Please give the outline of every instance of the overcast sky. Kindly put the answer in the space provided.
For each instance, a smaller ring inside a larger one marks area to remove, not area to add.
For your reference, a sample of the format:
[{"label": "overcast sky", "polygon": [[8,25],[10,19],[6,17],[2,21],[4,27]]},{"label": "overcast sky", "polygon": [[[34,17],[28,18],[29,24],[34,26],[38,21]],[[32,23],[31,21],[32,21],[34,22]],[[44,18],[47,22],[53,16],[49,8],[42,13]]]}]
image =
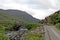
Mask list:
[{"label": "overcast sky", "polygon": [[47,16],[53,13],[58,10],[60,10],[60,0],[0,0],[0,8],[3,9],[16,9],[25,11],[32,15],[34,17],[38,18],[39,19],[43,19]]}]

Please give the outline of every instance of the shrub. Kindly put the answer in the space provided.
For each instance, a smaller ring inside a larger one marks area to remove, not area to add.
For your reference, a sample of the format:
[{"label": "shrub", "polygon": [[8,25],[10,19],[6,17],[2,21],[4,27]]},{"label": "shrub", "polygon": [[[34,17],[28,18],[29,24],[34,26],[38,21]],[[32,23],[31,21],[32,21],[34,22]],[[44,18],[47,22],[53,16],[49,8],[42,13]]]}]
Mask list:
[{"label": "shrub", "polygon": [[37,27],[42,27],[44,25],[37,23],[25,23],[24,26],[26,28],[29,30]]},{"label": "shrub", "polygon": [[39,33],[38,32],[34,33],[30,31],[27,33],[26,34],[24,37],[24,40],[44,40],[44,37]]},{"label": "shrub", "polygon": [[60,30],[60,23],[58,23],[57,25],[56,23],[56,28]]},{"label": "shrub", "polygon": [[5,31],[4,26],[0,25],[0,40],[8,40],[8,38],[5,34]]},{"label": "shrub", "polygon": [[[0,40],[8,40],[8,37],[2,32],[0,34]],[[1,31],[3,30],[0,30]]]}]

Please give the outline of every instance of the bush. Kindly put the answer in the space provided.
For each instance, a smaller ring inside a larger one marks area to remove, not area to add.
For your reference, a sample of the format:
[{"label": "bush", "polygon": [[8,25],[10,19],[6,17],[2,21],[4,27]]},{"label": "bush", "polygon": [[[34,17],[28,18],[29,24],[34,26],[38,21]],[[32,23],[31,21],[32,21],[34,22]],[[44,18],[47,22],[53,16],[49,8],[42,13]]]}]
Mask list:
[{"label": "bush", "polygon": [[5,31],[10,31],[14,29],[15,27],[13,23],[12,25],[10,24],[5,26]]},{"label": "bush", "polygon": [[8,40],[8,38],[5,34],[1,32],[0,35],[0,40]]},{"label": "bush", "polygon": [[57,25],[56,23],[56,28],[60,30],[60,23],[58,23]]},{"label": "bush", "polygon": [[0,40],[8,40],[8,38],[6,34],[5,36],[5,31],[3,27],[5,26],[0,26]]},{"label": "bush", "polygon": [[32,27],[32,25],[28,23],[24,24],[24,27],[28,29],[29,31]]},{"label": "bush", "polygon": [[38,32],[34,33],[30,31],[27,33],[26,34],[24,37],[24,40],[44,40],[44,37],[39,33]]},{"label": "bush", "polygon": [[24,26],[26,28],[29,30],[37,27],[42,27],[44,25],[37,23],[25,23]]}]

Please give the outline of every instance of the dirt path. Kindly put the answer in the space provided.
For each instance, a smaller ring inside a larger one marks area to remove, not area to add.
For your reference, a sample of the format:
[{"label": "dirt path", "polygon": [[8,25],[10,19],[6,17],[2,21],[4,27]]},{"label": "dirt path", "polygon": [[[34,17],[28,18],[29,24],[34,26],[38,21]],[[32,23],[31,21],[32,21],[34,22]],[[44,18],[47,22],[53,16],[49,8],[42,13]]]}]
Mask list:
[{"label": "dirt path", "polygon": [[[44,32],[46,32],[45,35],[46,40],[49,40],[47,39],[52,40],[60,40],[60,31],[57,30],[53,27],[55,26],[49,26],[45,25],[44,28],[45,26],[45,30],[48,30]],[[47,34],[46,35],[46,33],[47,33]],[[48,35],[48,36],[47,37],[47,35]]]}]

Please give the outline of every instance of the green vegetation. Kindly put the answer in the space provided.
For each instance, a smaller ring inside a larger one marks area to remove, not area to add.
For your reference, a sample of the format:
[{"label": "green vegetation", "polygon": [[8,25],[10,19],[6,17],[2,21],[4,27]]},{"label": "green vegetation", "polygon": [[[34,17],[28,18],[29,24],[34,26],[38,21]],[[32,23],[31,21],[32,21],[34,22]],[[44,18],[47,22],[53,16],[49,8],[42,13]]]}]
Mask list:
[{"label": "green vegetation", "polygon": [[21,20],[19,18],[15,18],[14,16],[8,14],[2,13],[0,13],[0,16],[4,17],[0,19],[1,20],[8,20],[17,21]]},{"label": "green vegetation", "polygon": [[31,32],[26,33],[25,37],[23,38],[26,40],[44,40],[44,38],[41,34],[37,32],[38,33],[34,33],[30,31]]},{"label": "green vegetation", "polygon": [[60,11],[56,12],[48,17],[46,17],[47,23],[53,24],[54,25],[58,23],[60,23]]},{"label": "green vegetation", "polygon": [[[8,36],[4,33],[7,31],[9,31],[13,30],[14,26],[16,22],[16,19],[11,16],[4,14],[0,14],[0,16],[5,17],[1,19],[0,20],[0,40],[8,40]],[[6,19],[5,20],[5,18],[6,18]]]},{"label": "green vegetation", "polygon": [[4,28],[6,30],[12,30],[14,26],[15,22],[11,21],[6,20],[8,21],[4,20],[1,21],[2,20],[0,20],[0,26],[2,26],[2,28]]},{"label": "green vegetation", "polygon": [[[40,36],[42,35],[38,33],[34,34],[31,32],[32,30],[38,27],[43,28],[43,25],[38,23],[24,23],[23,26],[24,27],[28,29],[29,31],[25,37],[24,40],[29,40],[27,39],[31,40],[43,40],[43,37]],[[0,23],[1,22],[4,24],[0,24],[0,36],[1,40],[8,40],[8,38],[5,34],[6,31],[10,31],[14,29],[16,26],[15,27],[16,23],[17,22],[11,21],[7,21],[3,20],[1,21],[0,19]],[[26,39],[27,36],[29,38]]]},{"label": "green vegetation", "polygon": [[[40,33],[40,31],[36,31],[35,29],[38,27],[40,28],[43,29],[43,25],[38,23],[25,23],[25,25],[24,25],[29,31],[25,34],[25,36],[24,36],[24,40],[44,40],[44,36],[42,36],[42,34]],[[44,34],[43,35],[44,35]]]},{"label": "green vegetation", "polygon": [[5,35],[3,30],[0,30],[0,40],[8,40],[8,37]]},{"label": "green vegetation", "polygon": [[0,25],[0,40],[8,40],[8,38],[5,34],[5,31],[4,26]]},{"label": "green vegetation", "polygon": [[45,18],[46,22],[47,23],[55,25],[57,29],[60,29],[60,10],[51,15]]},{"label": "green vegetation", "polygon": [[57,25],[56,23],[56,28],[60,30],[60,23],[58,23]]},{"label": "green vegetation", "polygon": [[24,26],[26,28],[29,30],[37,27],[42,27],[43,25],[39,23],[25,23]]},{"label": "green vegetation", "polygon": [[12,25],[14,25],[11,21],[7,21],[3,20],[5,21],[1,20],[3,21],[0,20],[0,40],[8,40],[8,36],[4,33],[7,32],[5,31],[12,30],[14,26]]}]

